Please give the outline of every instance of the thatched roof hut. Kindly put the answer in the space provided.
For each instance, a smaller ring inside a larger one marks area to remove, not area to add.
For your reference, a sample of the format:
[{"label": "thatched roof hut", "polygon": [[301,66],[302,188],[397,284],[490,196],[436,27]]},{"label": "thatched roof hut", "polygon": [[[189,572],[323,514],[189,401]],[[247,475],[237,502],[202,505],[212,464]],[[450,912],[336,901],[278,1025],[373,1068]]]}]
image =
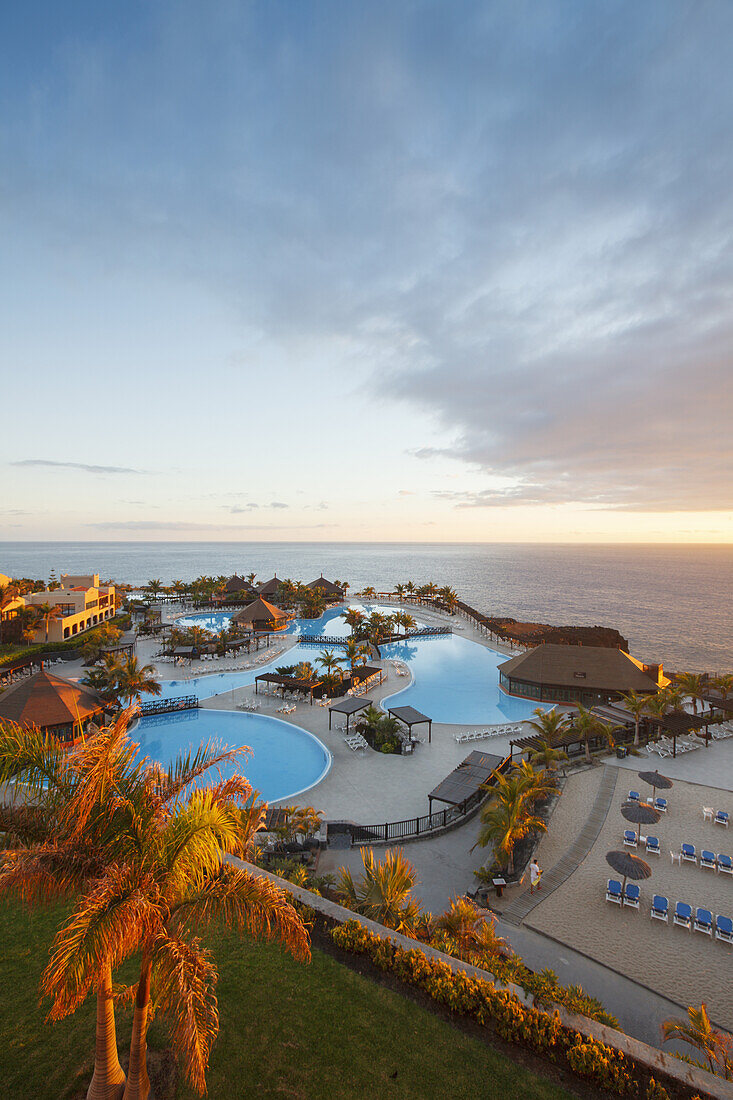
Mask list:
[{"label": "thatched roof hut", "polygon": [[257,592],[259,596],[265,597],[277,595],[280,585],[280,581],[275,574],[269,581],[264,582],[257,587]]},{"label": "thatched roof hut", "polygon": [[314,591],[318,591],[325,597],[330,597],[343,598],[344,590],[333,582],[325,579],[322,574],[319,578],[307,584],[306,587]]},{"label": "thatched roof hut", "polygon": [[255,588],[244,578],[235,574],[228,579],[224,592],[225,595],[232,595],[242,593],[248,594],[250,593],[255,594]]},{"label": "thatched roof hut", "polygon": [[254,601],[233,616],[232,623],[251,627],[252,629],[267,630],[282,630],[293,617],[292,613],[284,611],[274,606],[260,596]]},{"label": "thatched roof hut", "polygon": [[654,693],[659,690],[661,673],[659,666],[645,666],[623,650],[601,647],[544,643],[499,665],[500,683],[508,693],[545,701],[592,704],[608,702],[632,690],[641,693]]},{"label": "thatched roof hut", "polygon": [[61,740],[71,742],[79,735],[89,719],[103,713],[107,705],[98,693],[92,689],[61,678],[42,670],[5,690],[0,697],[0,720],[9,721],[26,728],[34,726],[52,733]]}]

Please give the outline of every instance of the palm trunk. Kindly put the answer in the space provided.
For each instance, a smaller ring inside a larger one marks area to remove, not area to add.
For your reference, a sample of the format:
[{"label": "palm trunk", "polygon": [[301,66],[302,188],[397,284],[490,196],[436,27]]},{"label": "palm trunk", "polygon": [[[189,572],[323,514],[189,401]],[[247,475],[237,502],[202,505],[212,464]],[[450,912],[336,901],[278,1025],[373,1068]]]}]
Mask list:
[{"label": "palm trunk", "polygon": [[127,1081],[122,1100],[147,1100],[150,1096],[150,1085],[147,1072],[146,1059],[146,1042],[150,996],[151,959],[145,952],[142,962],[135,1003],[130,1050],[130,1060]]},{"label": "palm trunk", "polygon": [[101,971],[97,991],[96,1042],[94,1072],[87,1094],[87,1100],[119,1100],[124,1090],[125,1076],[118,1059],[112,989],[111,966],[105,963]]},{"label": "palm trunk", "polygon": [[591,764],[592,762],[591,754],[590,749],[589,738],[585,737],[585,757],[586,763]]},{"label": "palm trunk", "polygon": [[635,722],[635,729],[634,746],[638,748],[639,742],[639,718],[637,715]]}]

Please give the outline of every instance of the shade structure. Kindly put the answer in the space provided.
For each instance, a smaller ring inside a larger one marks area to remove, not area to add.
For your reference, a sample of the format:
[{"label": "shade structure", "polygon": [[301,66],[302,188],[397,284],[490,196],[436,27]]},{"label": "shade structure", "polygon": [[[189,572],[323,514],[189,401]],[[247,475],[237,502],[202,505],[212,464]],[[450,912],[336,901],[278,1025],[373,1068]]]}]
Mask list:
[{"label": "shade structure", "polygon": [[346,731],[348,734],[350,717],[367,707],[372,705],[372,699],[361,697],[347,697],[340,701],[333,703],[329,708],[329,731],[331,727],[333,712],[344,714],[346,718]]},{"label": "shade structure", "polygon": [[287,625],[288,621],[293,618],[292,614],[274,606],[260,596],[245,608],[234,615],[232,619],[233,623],[251,626],[252,628],[263,627],[275,629],[280,629]]},{"label": "shade structure", "polygon": [[5,690],[0,698],[0,719],[14,722],[22,727],[37,726],[43,730],[76,725],[92,716],[103,713],[106,705],[99,694],[91,688],[56,676],[42,670]]},{"label": "shade structure", "polygon": [[645,771],[638,773],[638,777],[644,782],[656,789],[671,789],[674,783],[668,778],[663,776],[657,771],[650,772]]},{"label": "shade structure", "polygon": [[622,893],[624,892],[627,878],[634,880],[643,880],[651,877],[652,871],[650,865],[640,858],[626,851],[613,850],[606,853],[606,861],[615,872],[623,876]]},{"label": "shade structure", "polygon": [[659,821],[660,813],[651,806],[634,801],[627,801],[622,805],[621,812],[624,818],[630,822],[638,825],[637,839],[640,838],[640,830],[642,824],[655,824]]}]

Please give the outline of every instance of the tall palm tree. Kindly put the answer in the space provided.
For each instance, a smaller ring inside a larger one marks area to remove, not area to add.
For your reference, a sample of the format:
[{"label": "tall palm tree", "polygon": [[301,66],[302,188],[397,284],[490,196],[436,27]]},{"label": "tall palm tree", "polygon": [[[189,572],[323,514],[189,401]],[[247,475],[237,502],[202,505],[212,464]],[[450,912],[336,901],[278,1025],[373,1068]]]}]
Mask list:
[{"label": "tall palm tree", "polygon": [[129,706],[135,701],[139,701],[143,694],[158,696],[161,692],[161,686],[156,677],[157,671],[153,665],[140,665],[137,658],[129,653],[123,660],[117,663],[113,671],[118,697]]},{"label": "tall palm tree", "polygon": [[711,679],[711,686],[721,694],[723,700],[727,700],[728,696],[733,690],[733,674],[722,674]]},{"label": "tall palm tree", "polygon": [[43,621],[45,632],[45,642],[48,642],[49,626],[50,622],[63,614],[61,606],[57,605],[53,605],[46,602],[39,605],[35,605],[35,609],[39,618]]},{"label": "tall palm tree", "polygon": [[158,578],[153,578],[147,582],[146,589],[148,593],[152,598],[156,598],[162,590],[162,581]]},{"label": "tall palm tree", "polygon": [[369,647],[365,643],[357,641],[353,638],[349,638],[346,643],[345,652],[345,658],[348,662],[352,675],[357,664],[367,664],[369,657]]},{"label": "tall palm tree", "polygon": [[572,728],[585,743],[585,759],[588,764],[592,763],[590,748],[590,740],[597,737],[604,737],[609,745],[613,746],[613,733],[614,727],[599,718],[581,704],[577,704],[577,710],[572,719]]},{"label": "tall palm tree", "polygon": [[689,696],[692,700],[694,713],[697,714],[697,705],[698,701],[702,702],[703,697],[709,686],[707,680],[702,675],[693,673],[682,673],[677,676],[675,683],[685,696]]},{"label": "tall palm tree", "polygon": [[325,669],[328,675],[338,675],[343,678],[343,668],[342,670],[343,658],[337,657],[334,650],[323,650],[319,655],[317,662],[321,667]]},{"label": "tall palm tree", "polygon": [[649,694],[640,694],[633,690],[621,695],[621,699],[630,713],[633,715],[635,722],[634,745],[637,748],[639,744],[639,736],[640,720],[642,716],[647,710],[649,699]]},{"label": "tall palm tree", "polygon": [[354,633],[365,618],[364,612],[356,608],[348,608],[347,610],[341,613],[341,617],[351,629],[352,633]]},{"label": "tall palm tree", "polygon": [[2,631],[3,619],[2,615],[3,611],[18,595],[18,590],[16,585],[12,581],[6,585],[0,585],[0,645],[2,642]]},{"label": "tall palm tree", "polygon": [[[60,784],[54,784],[55,800],[43,795],[60,814],[62,839],[68,836],[79,845],[98,835],[96,872],[76,902],[74,910],[55,938],[52,956],[43,976],[42,989],[52,1000],[51,1017],[55,1019],[73,1013],[96,983],[132,953],[141,953],[140,977],[133,990],[135,1009],[125,1100],[143,1100],[149,1093],[146,1064],[146,1036],[152,994],[170,1021],[173,1042],[191,1085],[204,1092],[207,1059],[218,1028],[214,990],[217,969],[194,933],[217,921],[281,943],[298,958],[308,958],[308,937],[299,918],[277,887],[221,861],[229,854],[247,855],[263,818],[262,806],[253,805],[250,785],[239,775],[185,795],[192,783],[212,769],[240,759],[248,750],[215,751],[208,745],[176,761],[170,773],[139,764],[138,746],[129,741],[126,733],[130,710],[109,730],[100,732],[79,756],[70,758],[80,779],[66,802],[59,796]],[[33,867],[48,858],[46,849],[27,853],[25,868],[16,866],[16,878],[33,886]],[[105,985],[101,1001],[108,1017],[112,1005]],[[35,764],[36,779],[43,779],[50,768]],[[0,740],[0,770],[4,757]],[[97,1092],[107,1100],[114,1094]]]},{"label": "tall palm tree", "polygon": [[535,720],[528,722],[531,729],[543,740],[553,745],[568,731],[570,723],[569,716],[554,707],[548,712],[539,707],[534,709]]},{"label": "tall palm tree", "polygon": [[688,1020],[671,1019],[664,1021],[662,1025],[663,1041],[675,1039],[687,1044],[700,1051],[706,1057],[711,1074],[716,1074],[720,1069],[727,1080],[733,1075],[733,1044],[730,1038],[713,1028],[707,1012],[706,1005],[703,1001],[699,1009],[689,1005],[687,1010]]},{"label": "tall palm tree", "polygon": [[348,868],[341,868],[337,877],[336,892],[347,907],[403,934],[414,937],[426,920],[419,904],[411,895],[417,880],[416,871],[405,857],[401,849],[387,850],[383,861],[378,863],[371,848],[362,850],[363,873],[355,879]]},{"label": "tall palm tree", "polygon": [[524,798],[519,796],[510,800],[498,798],[490,802],[481,812],[481,826],[477,840],[472,849],[492,844],[500,866],[506,867],[509,874],[514,874],[514,851],[517,844],[533,831],[547,832],[546,823],[529,809]]}]

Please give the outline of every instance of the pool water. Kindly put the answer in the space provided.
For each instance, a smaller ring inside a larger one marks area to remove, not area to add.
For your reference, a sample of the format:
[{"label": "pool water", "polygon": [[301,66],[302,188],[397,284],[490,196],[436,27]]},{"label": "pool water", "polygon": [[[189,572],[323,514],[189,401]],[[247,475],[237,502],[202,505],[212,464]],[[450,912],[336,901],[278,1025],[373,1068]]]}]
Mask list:
[{"label": "pool water", "polygon": [[499,686],[498,665],[507,660],[506,656],[457,635],[419,638],[405,643],[399,642],[379,647],[383,657],[402,660],[408,664],[413,678],[412,684],[382,702],[384,707],[410,705],[428,715],[436,722],[463,724],[493,724],[531,719],[538,702],[507,696]]},{"label": "pool water", "polygon": [[[249,746],[252,750],[252,756],[237,763],[236,767],[222,768],[222,775],[226,778],[236,771],[244,775],[267,802],[293,797],[318,783],[330,769],[332,758],[327,748],[313,735],[299,727],[269,716],[214,710],[200,709],[143,718],[133,732],[133,738],[140,742],[142,753],[166,768],[178,753],[185,753],[212,739],[227,747]],[[215,782],[217,777],[213,771],[203,782]]]}]

